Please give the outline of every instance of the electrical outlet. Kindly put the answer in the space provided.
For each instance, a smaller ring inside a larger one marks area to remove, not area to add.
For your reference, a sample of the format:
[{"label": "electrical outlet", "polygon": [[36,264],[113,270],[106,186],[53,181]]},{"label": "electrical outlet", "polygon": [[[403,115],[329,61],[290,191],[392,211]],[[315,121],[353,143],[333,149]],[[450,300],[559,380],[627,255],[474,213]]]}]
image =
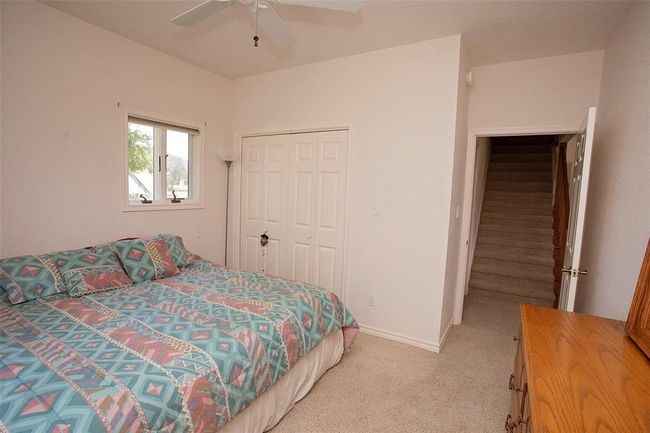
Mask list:
[{"label": "electrical outlet", "polygon": [[368,296],[368,306],[373,307],[375,306],[375,294],[373,293],[369,293]]}]

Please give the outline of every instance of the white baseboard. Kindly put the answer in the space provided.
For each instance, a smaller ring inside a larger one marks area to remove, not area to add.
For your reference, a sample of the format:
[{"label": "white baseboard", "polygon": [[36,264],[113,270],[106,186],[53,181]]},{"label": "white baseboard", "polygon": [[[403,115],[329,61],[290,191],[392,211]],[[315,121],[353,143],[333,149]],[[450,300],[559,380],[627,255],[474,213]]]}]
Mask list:
[{"label": "white baseboard", "polygon": [[410,345],[430,351],[438,353],[441,345],[433,342],[412,337],[407,336],[400,334],[365,325],[360,324],[360,331],[364,333]]},{"label": "white baseboard", "polygon": [[438,346],[438,351],[441,349],[444,344],[451,328],[453,324],[453,318],[452,318],[446,327],[444,332],[443,333]]}]

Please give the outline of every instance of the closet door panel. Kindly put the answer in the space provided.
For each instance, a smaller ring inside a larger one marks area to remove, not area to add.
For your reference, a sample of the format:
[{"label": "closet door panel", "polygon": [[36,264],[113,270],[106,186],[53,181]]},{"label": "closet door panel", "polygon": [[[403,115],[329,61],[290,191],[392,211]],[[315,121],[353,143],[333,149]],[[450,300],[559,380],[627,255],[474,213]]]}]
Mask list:
[{"label": "closet door panel", "polygon": [[311,251],[312,249],[310,244],[295,242],[293,245],[293,261],[291,271],[290,279],[298,281],[307,282],[309,281],[310,266],[311,258]]},{"label": "closet door panel", "polygon": [[342,295],[344,234],[347,176],[348,131],[329,131],[318,133],[318,140],[319,144],[316,176],[318,180],[315,201],[315,213],[318,217],[314,233],[313,241],[314,248],[319,252],[315,256],[313,264],[313,278],[312,282],[336,293]]},{"label": "closet door panel", "polygon": [[336,268],[336,260],[337,254],[335,248],[321,246],[318,248],[317,265],[318,273],[318,278],[315,284],[321,287],[331,289],[337,285],[336,282],[337,275]]},{"label": "closet door panel", "polygon": [[305,282],[313,282],[313,261],[314,253],[313,248],[316,176],[316,158],[318,147],[318,137],[316,133],[305,133],[303,134],[293,134],[289,156],[289,177],[288,224],[287,237],[290,245],[289,270],[287,278]]},{"label": "closet door panel", "polygon": [[267,233],[269,240],[267,246],[263,248],[264,262],[264,272],[270,275],[282,277],[286,276],[286,256],[287,206],[287,185],[288,153],[290,145],[290,137],[286,135],[266,136],[264,142],[265,147],[264,170],[263,218],[263,232]]},{"label": "closet door panel", "polygon": [[242,175],[241,226],[242,240],[240,244],[240,266],[242,270],[252,272],[261,272],[263,268],[261,247],[259,240],[260,234],[263,230],[263,209],[262,205],[264,178],[264,164],[265,152],[264,139],[260,137],[244,138],[242,144]]}]

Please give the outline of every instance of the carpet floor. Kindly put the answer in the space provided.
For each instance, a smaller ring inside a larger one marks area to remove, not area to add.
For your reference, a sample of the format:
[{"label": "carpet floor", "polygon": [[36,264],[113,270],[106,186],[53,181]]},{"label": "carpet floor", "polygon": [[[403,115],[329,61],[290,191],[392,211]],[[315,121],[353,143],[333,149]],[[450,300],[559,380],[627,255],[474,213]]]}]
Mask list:
[{"label": "carpet floor", "polygon": [[513,338],[518,329],[518,303],[474,295],[470,295],[466,298],[463,324],[451,328],[442,352],[438,354],[389,340],[360,333],[350,352],[345,353],[340,363],[325,374],[306,397],[298,403],[270,433],[474,433],[502,433],[505,417],[509,408],[509,392],[507,386],[515,354]]}]

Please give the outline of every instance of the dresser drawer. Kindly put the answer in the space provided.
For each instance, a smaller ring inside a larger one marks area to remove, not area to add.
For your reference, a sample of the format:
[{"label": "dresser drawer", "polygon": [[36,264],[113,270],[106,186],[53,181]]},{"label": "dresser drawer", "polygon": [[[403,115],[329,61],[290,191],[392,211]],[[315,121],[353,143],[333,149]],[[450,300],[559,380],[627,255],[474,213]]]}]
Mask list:
[{"label": "dresser drawer", "polygon": [[528,389],[526,371],[526,366],[523,347],[524,347],[521,330],[516,338],[515,336],[516,348],[516,354],[512,373],[510,376],[508,386],[511,392],[511,406],[505,422],[505,431],[509,433],[519,433],[532,432],[529,421],[529,405],[527,400],[528,394]]}]

